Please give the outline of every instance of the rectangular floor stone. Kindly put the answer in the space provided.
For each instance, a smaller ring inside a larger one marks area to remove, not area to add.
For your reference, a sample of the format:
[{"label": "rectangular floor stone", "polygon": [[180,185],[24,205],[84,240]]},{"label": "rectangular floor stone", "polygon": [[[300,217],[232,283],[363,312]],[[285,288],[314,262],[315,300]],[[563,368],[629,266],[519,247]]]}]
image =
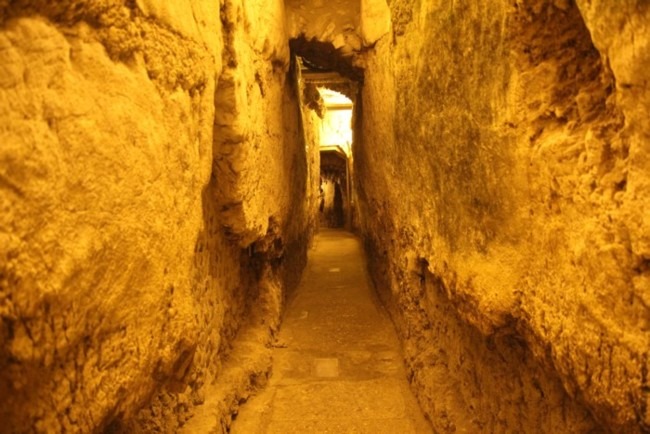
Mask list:
[{"label": "rectangular floor stone", "polygon": [[314,376],[322,378],[335,378],[339,376],[339,360],[336,358],[318,358],[314,360]]}]

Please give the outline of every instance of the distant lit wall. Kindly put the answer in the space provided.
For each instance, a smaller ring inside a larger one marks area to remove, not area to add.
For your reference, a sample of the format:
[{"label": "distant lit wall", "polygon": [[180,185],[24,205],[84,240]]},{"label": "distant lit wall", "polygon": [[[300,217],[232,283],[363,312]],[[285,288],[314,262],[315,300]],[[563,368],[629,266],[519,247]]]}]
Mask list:
[{"label": "distant lit wall", "polygon": [[351,126],[352,109],[328,109],[322,123],[321,132],[321,146],[331,146],[336,145],[341,146],[348,155],[350,155],[351,150],[352,134]]}]

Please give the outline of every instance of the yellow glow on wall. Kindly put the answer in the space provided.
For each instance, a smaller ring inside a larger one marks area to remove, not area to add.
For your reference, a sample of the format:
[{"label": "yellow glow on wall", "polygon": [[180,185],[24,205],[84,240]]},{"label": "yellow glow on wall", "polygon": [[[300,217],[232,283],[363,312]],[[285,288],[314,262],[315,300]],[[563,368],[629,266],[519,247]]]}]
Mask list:
[{"label": "yellow glow on wall", "polygon": [[352,114],[352,109],[347,109],[345,110],[328,110],[323,120],[321,134],[321,146],[340,146],[349,154],[352,138],[351,122]]},{"label": "yellow glow on wall", "polygon": [[351,120],[352,122],[352,102],[345,96],[337,92],[324,88],[319,88],[327,109],[321,127],[321,146],[340,146],[349,156],[351,151],[352,135]]}]

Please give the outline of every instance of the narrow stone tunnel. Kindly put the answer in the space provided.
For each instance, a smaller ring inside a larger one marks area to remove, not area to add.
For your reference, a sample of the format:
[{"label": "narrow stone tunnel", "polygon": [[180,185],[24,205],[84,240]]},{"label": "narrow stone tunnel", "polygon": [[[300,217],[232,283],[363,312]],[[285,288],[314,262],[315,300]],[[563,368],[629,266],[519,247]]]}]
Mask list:
[{"label": "narrow stone tunnel", "polygon": [[[301,432],[509,432],[650,433],[650,143],[650,7],[643,0],[478,0],[474,1],[344,0],[182,0],[0,0],[0,433]],[[351,136],[326,142],[323,128],[338,109],[350,110]],[[332,219],[323,217],[325,185],[331,193]],[[326,99],[335,92],[350,100],[340,108]]]}]

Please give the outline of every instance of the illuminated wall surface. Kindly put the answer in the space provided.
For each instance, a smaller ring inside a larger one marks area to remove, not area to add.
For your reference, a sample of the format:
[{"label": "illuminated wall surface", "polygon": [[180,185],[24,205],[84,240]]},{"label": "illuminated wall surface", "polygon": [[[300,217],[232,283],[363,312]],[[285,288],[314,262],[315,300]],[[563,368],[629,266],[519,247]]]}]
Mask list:
[{"label": "illuminated wall surface", "polygon": [[269,377],[270,356],[284,307],[301,275],[320,214],[320,145],[340,145],[350,154],[350,112],[333,109],[350,101],[334,100],[323,121],[314,110],[299,107],[305,93],[292,53],[308,60],[317,74],[335,72],[357,82],[352,180],[349,195],[358,236],[367,248],[369,273],[400,337],[409,382],[434,430],[441,433],[649,433],[650,423],[650,6],[643,0],[473,0],[444,1],[387,0],[167,0],[0,0],[0,433],[181,432],[205,408],[213,427],[193,432],[226,432],[240,404]]},{"label": "illuminated wall surface", "polygon": [[352,109],[339,109],[335,110],[329,109],[325,114],[322,125],[321,138],[321,146],[327,146],[338,145],[342,147],[349,156],[351,150],[352,134],[351,123],[352,113]]},{"label": "illuminated wall surface", "polygon": [[352,105],[352,101],[345,96],[337,92],[324,88],[319,89],[327,109],[324,116],[321,129],[321,146],[340,146],[349,156],[351,152],[352,134],[351,122],[352,118],[352,108],[346,108]]}]

